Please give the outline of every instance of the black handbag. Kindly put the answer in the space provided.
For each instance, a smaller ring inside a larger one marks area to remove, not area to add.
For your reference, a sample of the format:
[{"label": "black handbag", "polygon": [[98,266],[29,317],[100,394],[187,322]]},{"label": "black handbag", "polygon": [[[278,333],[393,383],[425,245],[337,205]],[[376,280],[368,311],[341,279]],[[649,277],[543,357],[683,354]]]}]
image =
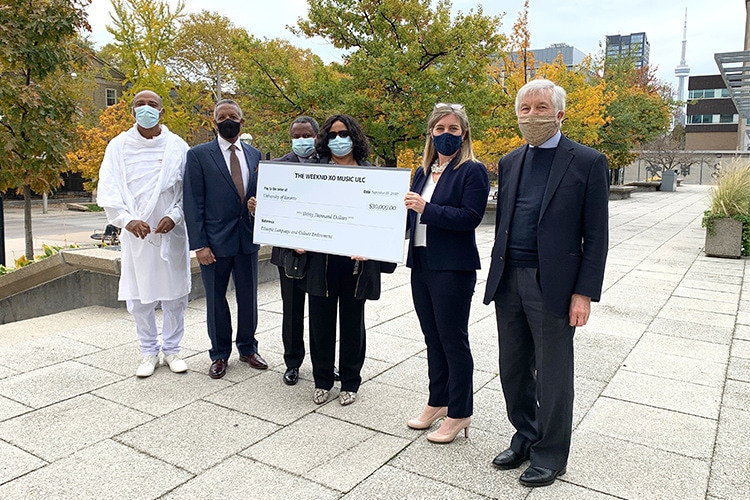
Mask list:
[{"label": "black handbag", "polygon": [[292,250],[287,250],[283,256],[283,264],[285,276],[291,279],[305,279],[307,268],[307,253],[300,254]]}]

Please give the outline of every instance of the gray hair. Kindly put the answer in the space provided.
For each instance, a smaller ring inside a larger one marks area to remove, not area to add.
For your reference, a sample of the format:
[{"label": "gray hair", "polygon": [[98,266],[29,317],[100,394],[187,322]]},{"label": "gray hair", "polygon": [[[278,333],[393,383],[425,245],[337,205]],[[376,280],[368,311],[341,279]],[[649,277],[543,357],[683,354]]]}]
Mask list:
[{"label": "gray hair", "polygon": [[223,99],[216,103],[213,114],[215,120],[217,117],[217,111],[219,106],[226,104],[233,105],[238,111],[241,120],[243,115],[242,110],[238,103],[235,101],[231,99]]},{"label": "gray hair", "polygon": [[294,120],[290,125],[289,132],[291,136],[293,125],[300,123],[306,123],[310,124],[316,136],[319,131],[319,125],[317,121],[313,118],[308,116],[300,116]]},{"label": "gray hair", "polygon": [[515,105],[515,109],[517,116],[519,111],[520,105],[527,94],[532,94],[540,92],[549,92],[551,100],[555,113],[565,110],[566,100],[566,91],[561,87],[549,80],[545,79],[535,79],[530,81],[520,88],[516,96]]}]

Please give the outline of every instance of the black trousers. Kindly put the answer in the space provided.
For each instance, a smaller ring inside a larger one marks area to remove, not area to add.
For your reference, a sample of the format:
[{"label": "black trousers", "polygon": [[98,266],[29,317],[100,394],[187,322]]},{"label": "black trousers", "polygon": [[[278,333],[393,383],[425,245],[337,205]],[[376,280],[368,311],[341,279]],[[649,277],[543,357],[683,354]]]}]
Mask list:
[{"label": "black trousers", "polygon": [[316,388],[330,390],[334,382],[333,371],[335,359],[336,328],[337,312],[339,317],[339,368],[342,391],[357,392],[361,383],[361,370],[364,363],[366,348],[364,313],[365,300],[355,299],[355,293],[358,275],[352,275],[353,262],[350,258],[330,255],[327,273],[328,297],[309,295],[310,345],[310,353],[313,369],[313,375]]},{"label": "black trousers", "polygon": [[473,361],[468,338],[468,325],[471,301],[476,281],[476,271],[441,271],[431,270],[426,267],[426,252],[424,247],[414,247],[414,265],[411,275],[412,296],[427,348],[429,387],[428,405],[433,406],[447,406],[449,418],[464,418],[473,415]]},{"label": "black trousers", "polygon": [[226,296],[230,275],[234,278],[238,316],[237,323],[236,347],[241,355],[249,355],[258,351],[255,336],[257,325],[257,265],[257,253],[241,254],[231,257],[216,258],[216,262],[207,266],[201,265],[201,274],[206,294],[208,333],[212,346],[209,352],[211,360],[228,359],[232,350],[232,327],[230,311]]},{"label": "black trousers", "polygon": [[288,278],[284,272],[283,267],[278,267],[282,301],[283,305],[282,339],[284,347],[284,360],[287,368],[300,368],[305,355],[304,334],[304,320],[305,292],[299,285],[299,280]]},{"label": "black trousers", "polygon": [[509,420],[516,430],[511,442],[511,449],[520,454],[530,453],[532,465],[558,470],[566,467],[571,439],[574,390],[574,378],[573,339],[575,328],[570,326],[568,317],[555,317],[544,308],[538,276],[538,268],[505,268],[495,296],[496,315],[499,335],[499,358],[500,374]]}]

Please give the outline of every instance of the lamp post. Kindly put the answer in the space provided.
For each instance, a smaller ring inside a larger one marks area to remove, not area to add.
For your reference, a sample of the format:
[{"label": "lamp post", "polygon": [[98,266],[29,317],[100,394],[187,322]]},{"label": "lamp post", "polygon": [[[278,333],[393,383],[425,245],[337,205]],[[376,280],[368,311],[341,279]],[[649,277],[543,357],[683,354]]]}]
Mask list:
[{"label": "lamp post", "polygon": [[4,210],[3,205],[4,199],[2,193],[0,193],[0,265],[6,266],[5,252],[5,244],[4,221]]},{"label": "lamp post", "polygon": [[[6,266],[5,249],[5,243],[4,220],[4,199],[3,194],[4,193],[0,192],[0,265]],[[0,122],[5,117],[0,111]]]}]

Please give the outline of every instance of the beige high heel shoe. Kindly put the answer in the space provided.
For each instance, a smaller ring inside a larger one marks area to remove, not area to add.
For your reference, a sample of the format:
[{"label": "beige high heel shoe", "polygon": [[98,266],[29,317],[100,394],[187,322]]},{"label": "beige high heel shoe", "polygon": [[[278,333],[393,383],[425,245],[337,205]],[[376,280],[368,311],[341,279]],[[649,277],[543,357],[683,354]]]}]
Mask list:
[{"label": "beige high heel shoe", "polygon": [[429,428],[437,419],[447,416],[447,407],[432,407],[427,405],[420,416],[407,421],[407,426],[413,429],[422,430]]},{"label": "beige high heel shoe", "polygon": [[468,438],[469,428],[471,421],[471,417],[468,417],[460,419],[455,419],[447,417],[443,422],[438,430],[437,430],[426,435],[427,440],[434,443],[446,444],[452,442],[460,431],[463,430],[466,438]]}]

